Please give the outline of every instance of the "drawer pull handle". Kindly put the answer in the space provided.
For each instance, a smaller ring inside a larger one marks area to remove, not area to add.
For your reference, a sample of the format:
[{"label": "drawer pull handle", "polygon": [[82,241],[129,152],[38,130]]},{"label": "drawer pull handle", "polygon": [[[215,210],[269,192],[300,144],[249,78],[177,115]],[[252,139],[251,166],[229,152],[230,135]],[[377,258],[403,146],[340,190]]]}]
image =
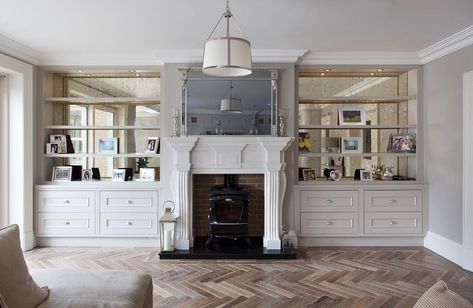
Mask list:
[{"label": "drawer pull handle", "polygon": [[334,223],[332,221],[328,221],[327,220],[326,225],[331,225]]},{"label": "drawer pull handle", "polygon": [[132,200],[128,200],[127,202],[128,204],[132,204],[134,202]]},{"label": "drawer pull handle", "polygon": [[128,225],[130,226],[134,224],[130,221],[128,221],[127,224]]},{"label": "drawer pull handle", "polygon": [[334,200],[328,199],[324,202],[327,204],[330,204],[334,202],[332,201]]},{"label": "drawer pull handle", "polygon": [[394,221],[390,221],[389,223],[390,225],[394,225],[398,222]]},{"label": "drawer pull handle", "polygon": [[67,221],[66,220],[65,225],[70,225],[70,223],[71,222]]},{"label": "drawer pull handle", "polygon": [[70,204],[70,200],[65,200],[66,205],[67,204]]},{"label": "drawer pull handle", "polygon": [[226,202],[232,202],[234,201],[230,198],[226,198],[225,201]]},{"label": "drawer pull handle", "polygon": [[396,199],[393,199],[389,200],[389,203],[392,204],[396,202]]}]

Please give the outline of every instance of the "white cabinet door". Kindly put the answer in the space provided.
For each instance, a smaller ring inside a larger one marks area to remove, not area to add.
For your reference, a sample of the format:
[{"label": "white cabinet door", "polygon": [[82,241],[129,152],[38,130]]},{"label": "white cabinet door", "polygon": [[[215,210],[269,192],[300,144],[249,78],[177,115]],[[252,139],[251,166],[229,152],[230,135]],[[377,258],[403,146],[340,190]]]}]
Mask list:
[{"label": "white cabinet door", "polygon": [[157,213],[101,213],[101,235],[116,236],[157,236],[158,232],[158,220]]},{"label": "white cabinet door", "polygon": [[58,213],[93,213],[95,210],[95,191],[89,191],[57,190],[54,191],[45,190],[37,191],[37,211],[41,213],[55,212]]},{"label": "white cabinet door", "polygon": [[337,212],[341,211],[346,212],[353,212],[358,211],[358,191],[301,191],[301,212]]},{"label": "white cabinet door", "polygon": [[95,218],[94,213],[39,213],[37,223],[37,236],[86,236],[95,235]]},{"label": "white cabinet door", "polygon": [[157,213],[158,205],[158,191],[141,191],[136,190],[132,191],[100,191],[100,207],[102,212],[127,213],[125,212],[133,213],[152,212]]},{"label": "white cabinet door", "polygon": [[392,235],[401,234],[411,234],[422,235],[422,212],[404,212],[406,213],[398,212],[386,212],[384,213],[365,213],[365,233],[370,234],[388,234]]},{"label": "white cabinet door", "polygon": [[327,236],[328,235],[357,234],[359,229],[358,217],[358,213],[303,213],[301,216],[301,231],[302,235],[314,236],[323,235]]},{"label": "white cabinet door", "polygon": [[370,212],[378,212],[401,211],[422,211],[422,190],[394,190],[392,191],[364,191],[364,199],[365,211]]}]

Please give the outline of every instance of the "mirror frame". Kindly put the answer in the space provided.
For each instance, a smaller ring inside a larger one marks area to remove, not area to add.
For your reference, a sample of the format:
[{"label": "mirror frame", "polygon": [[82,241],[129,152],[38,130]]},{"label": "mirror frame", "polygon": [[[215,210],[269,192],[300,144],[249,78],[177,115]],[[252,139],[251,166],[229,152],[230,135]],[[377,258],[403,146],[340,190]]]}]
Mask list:
[{"label": "mirror frame", "polygon": [[[222,77],[206,78],[206,80],[210,80],[214,79],[221,80],[267,80],[271,82],[271,114],[270,118],[271,134],[265,136],[280,136],[280,129],[278,129],[278,118],[279,114],[278,103],[279,68],[273,68],[269,67],[267,68],[253,68],[253,72],[269,72],[270,76],[266,78],[254,77],[249,76],[245,77],[232,77],[234,78]],[[202,67],[183,67],[178,69],[181,75],[181,125],[180,136],[188,136],[187,121],[187,116],[188,112],[187,108],[188,86],[188,80],[199,80],[199,78],[195,78],[189,79],[188,72],[202,72]],[[236,136],[248,136],[246,135],[233,135]]]}]

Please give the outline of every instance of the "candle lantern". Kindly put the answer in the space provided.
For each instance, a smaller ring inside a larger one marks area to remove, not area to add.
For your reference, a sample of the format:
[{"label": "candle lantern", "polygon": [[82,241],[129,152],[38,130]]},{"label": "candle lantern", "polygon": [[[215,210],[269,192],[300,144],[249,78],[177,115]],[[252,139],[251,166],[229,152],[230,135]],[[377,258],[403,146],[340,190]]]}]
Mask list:
[{"label": "candle lantern", "polygon": [[159,220],[160,226],[160,247],[162,252],[171,252],[175,250],[175,227],[177,222],[177,218],[174,214],[175,206],[174,202],[170,200],[164,202],[163,206],[164,214]]}]

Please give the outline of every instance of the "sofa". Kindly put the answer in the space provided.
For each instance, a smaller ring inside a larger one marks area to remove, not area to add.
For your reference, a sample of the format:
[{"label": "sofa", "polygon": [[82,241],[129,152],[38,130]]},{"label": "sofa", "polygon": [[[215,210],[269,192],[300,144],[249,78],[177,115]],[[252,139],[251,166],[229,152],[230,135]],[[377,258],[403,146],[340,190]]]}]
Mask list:
[{"label": "sofa", "polygon": [[15,308],[44,307],[88,307],[147,308],[153,307],[153,285],[151,276],[142,273],[125,271],[84,270],[72,269],[42,269],[29,272],[20,246],[19,229],[17,225],[12,225],[0,230],[0,281],[0,307]]}]

